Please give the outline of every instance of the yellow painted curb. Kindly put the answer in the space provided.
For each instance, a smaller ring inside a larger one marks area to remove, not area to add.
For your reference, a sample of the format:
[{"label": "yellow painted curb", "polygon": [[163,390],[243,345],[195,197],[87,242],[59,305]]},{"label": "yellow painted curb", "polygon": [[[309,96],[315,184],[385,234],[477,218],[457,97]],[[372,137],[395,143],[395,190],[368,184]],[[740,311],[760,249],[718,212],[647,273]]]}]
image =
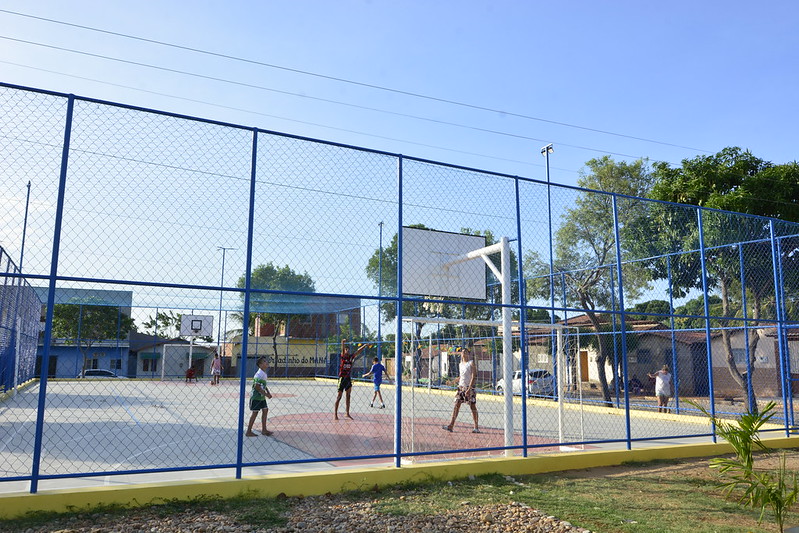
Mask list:
[{"label": "yellow painted curb", "polygon": [[0,393],[0,403],[12,397],[17,393],[22,391],[31,386],[39,381],[36,377],[31,379],[17,385],[16,392],[13,388],[4,391]]},{"label": "yellow painted curb", "polygon": [[[246,494],[253,497],[272,497],[282,494],[289,496],[308,496],[359,490],[371,490],[400,483],[453,480],[481,474],[521,475],[583,469],[634,462],[716,456],[729,453],[733,450],[726,442],[656,447],[628,450],[594,451],[546,454],[528,457],[498,458],[418,464],[398,468],[382,466],[378,467],[345,469],[323,472],[276,474],[248,477],[243,479],[223,478],[185,482],[170,482],[94,488],[46,490],[35,494],[23,493],[0,494],[0,519],[8,519],[39,511],[59,512],[74,511],[88,511],[95,507],[114,504],[126,507],[137,507],[175,500],[187,501],[199,498],[228,498]],[[770,448],[799,448],[799,437],[764,438]]]}]

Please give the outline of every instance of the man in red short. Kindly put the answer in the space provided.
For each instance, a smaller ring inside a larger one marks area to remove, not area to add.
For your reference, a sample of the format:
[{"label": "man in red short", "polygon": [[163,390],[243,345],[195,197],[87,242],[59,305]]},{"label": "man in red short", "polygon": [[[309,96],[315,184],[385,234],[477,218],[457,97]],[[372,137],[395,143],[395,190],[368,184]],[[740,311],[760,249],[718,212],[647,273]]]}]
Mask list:
[{"label": "man in red short", "polygon": [[354,353],[350,353],[349,348],[346,344],[347,339],[342,339],[340,361],[339,376],[337,394],[334,410],[334,419],[339,421],[338,412],[339,404],[343,393],[346,392],[346,399],[345,403],[346,411],[346,417],[352,419],[350,412],[351,392],[352,384],[351,377],[354,361],[367,346],[366,343],[358,348]]}]

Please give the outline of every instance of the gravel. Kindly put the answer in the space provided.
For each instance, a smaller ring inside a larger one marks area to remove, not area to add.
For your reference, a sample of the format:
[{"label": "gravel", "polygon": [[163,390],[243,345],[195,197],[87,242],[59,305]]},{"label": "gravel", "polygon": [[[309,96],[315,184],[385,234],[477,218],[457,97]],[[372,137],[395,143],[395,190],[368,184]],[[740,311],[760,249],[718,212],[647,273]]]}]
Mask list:
[{"label": "gravel", "polygon": [[426,515],[395,516],[377,512],[375,507],[379,500],[352,502],[341,494],[293,499],[287,523],[284,527],[266,528],[240,523],[233,516],[221,512],[192,509],[164,517],[147,508],[131,510],[125,517],[100,513],[55,521],[46,527],[31,528],[21,533],[55,532],[60,533],[202,532],[207,533],[217,532],[330,533],[362,533],[402,531],[425,533],[473,532],[571,533],[591,533],[586,529],[577,527],[519,502],[480,506],[463,501],[459,507],[434,516]]}]

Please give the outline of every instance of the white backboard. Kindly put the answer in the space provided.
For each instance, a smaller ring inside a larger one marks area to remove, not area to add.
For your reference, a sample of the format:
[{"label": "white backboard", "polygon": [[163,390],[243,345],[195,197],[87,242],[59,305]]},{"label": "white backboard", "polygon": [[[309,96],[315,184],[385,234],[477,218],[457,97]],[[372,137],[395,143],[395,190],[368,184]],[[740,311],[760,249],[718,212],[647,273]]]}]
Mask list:
[{"label": "white backboard", "polygon": [[182,315],[181,317],[180,336],[213,336],[213,323],[214,319],[213,315]]},{"label": "white backboard", "polygon": [[446,269],[444,265],[468,253],[486,246],[485,237],[414,228],[403,227],[402,280],[402,289],[405,294],[481,300],[486,300],[486,265],[481,258],[463,262]]}]

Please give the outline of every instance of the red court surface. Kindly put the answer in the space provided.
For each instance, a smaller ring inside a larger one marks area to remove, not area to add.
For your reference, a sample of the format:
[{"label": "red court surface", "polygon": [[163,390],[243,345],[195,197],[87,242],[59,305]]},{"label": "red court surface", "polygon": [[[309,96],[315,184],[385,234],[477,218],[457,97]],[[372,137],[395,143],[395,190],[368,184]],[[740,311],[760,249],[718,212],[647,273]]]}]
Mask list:
[{"label": "red court surface", "polygon": [[[333,419],[333,414],[313,413],[270,417],[269,429],[273,432],[272,438],[315,457],[344,457],[393,454],[395,428],[393,413],[384,411],[377,413],[357,413],[350,420],[340,413],[338,422]],[[452,433],[442,428],[449,420],[429,418],[417,418],[412,422],[404,419],[402,431],[402,453],[436,452],[443,450],[470,450],[504,446],[504,430],[481,427],[478,434],[472,433],[472,425],[465,420],[457,422]],[[504,450],[474,451],[445,454],[434,454],[437,459],[449,458],[504,455]],[[548,444],[556,441],[535,437],[528,437],[528,444]],[[537,448],[536,452],[550,452],[560,450],[557,446]],[[366,458],[356,460],[340,461],[347,464],[363,463]],[[521,446],[521,435],[515,435],[514,443]]]}]

